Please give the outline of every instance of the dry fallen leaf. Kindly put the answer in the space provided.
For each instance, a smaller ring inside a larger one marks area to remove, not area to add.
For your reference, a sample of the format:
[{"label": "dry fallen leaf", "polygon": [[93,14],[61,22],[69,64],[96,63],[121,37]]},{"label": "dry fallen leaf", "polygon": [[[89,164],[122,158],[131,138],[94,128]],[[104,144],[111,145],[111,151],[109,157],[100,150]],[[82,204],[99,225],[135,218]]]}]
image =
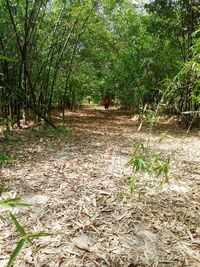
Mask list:
[{"label": "dry fallen leaf", "polygon": [[88,236],[83,234],[84,235],[81,235],[77,237],[73,238],[72,242],[76,245],[75,246],[81,249],[86,251],[90,251],[89,247],[90,245],[89,238]]}]

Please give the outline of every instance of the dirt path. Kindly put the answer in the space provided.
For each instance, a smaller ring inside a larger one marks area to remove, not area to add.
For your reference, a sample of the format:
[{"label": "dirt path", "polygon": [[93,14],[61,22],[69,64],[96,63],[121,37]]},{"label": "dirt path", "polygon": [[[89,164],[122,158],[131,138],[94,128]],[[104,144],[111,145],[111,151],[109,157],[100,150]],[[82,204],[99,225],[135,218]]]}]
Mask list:
[{"label": "dirt path", "polygon": [[[151,144],[156,144],[162,133],[169,131],[158,149],[171,158],[171,184],[161,190],[149,187],[147,192],[139,203],[132,194],[124,178],[129,172],[124,166],[129,158],[133,144],[139,141],[146,142],[148,138],[148,130],[137,132],[138,123],[132,119],[129,113],[118,111],[83,110],[79,112],[68,112],[67,120],[71,134],[67,136],[61,135],[55,137],[50,131],[46,137],[33,133],[18,135],[18,140],[11,140],[5,149],[17,159],[16,163],[11,166],[3,166],[1,172],[1,180],[5,185],[6,191],[3,196],[8,197],[20,196],[33,204],[32,208],[16,210],[15,214],[27,231],[37,232],[41,231],[57,233],[54,237],[38,239],[34,248],[26,247],[17,259],[16,266],[66,267],[121,266],[168,266],[200,266],[200,210],[199,203],[200,175],[199,171],[200,155],[200,139],[195,131],[186,136],[184,131],[169,125],[163,125],[158,127],[151,138]],[[19,237],[11,223],[0,222],[0,266],[5,266],[8,259]]]}]

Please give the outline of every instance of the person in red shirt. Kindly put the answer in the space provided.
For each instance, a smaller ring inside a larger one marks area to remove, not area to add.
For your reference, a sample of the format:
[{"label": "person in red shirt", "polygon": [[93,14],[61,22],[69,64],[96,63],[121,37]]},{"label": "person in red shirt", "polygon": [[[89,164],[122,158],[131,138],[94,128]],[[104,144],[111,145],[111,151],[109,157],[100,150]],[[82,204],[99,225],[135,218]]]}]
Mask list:
[{"label": "person in red shirt", "polygon": [[107,110],[109,108],[110,102],[109,98],[105,98],[104,101],[105,110]]}]

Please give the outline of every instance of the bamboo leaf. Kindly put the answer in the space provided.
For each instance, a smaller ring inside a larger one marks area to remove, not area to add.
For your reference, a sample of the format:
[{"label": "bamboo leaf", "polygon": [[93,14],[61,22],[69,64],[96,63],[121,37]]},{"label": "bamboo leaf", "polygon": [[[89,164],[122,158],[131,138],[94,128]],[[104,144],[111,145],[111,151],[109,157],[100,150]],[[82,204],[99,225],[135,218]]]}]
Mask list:
[{"label": "bamboo leaf", "polygon": [[29,204],[18,202],[20,199],[21,198],[9,198],[11,199],[7,199],[0,202],[0,206],[7,207],[28,207],[32,205],[30,204]]},{"label": "bamboo leaf", "polygon": [[38,238],[43,237],[53,236],[55,234],[49,233],[44,233],[43,232],[39,233],[29,234],[25,237],[28,239]]},{"label": "bamboo leaf", "polygon": [[3,203],[5,203],[16,202],[20,200],[20,198],[9,198],[3,201]]},{"label": "bamboo leaf", "polygon": [[30,207],[31,205],[32,204],[22,203],[15,203],[11,204],[12,206],[13,207]]},{"label": "bamboo leaf", "polygon": [[25,239],[21,239],[18,243],[10,258],[9,263],[8,261],[7,267],[12,267],[16,258],[22,249],[26,241]]},{"label": "bamboo leaf", "polygon": [[22,237],[26,237],[26,233],[24,229],[20,224],[16,218],[11,212],[10,214],[11,218],[16,227],[16,228],[21,235]]}]

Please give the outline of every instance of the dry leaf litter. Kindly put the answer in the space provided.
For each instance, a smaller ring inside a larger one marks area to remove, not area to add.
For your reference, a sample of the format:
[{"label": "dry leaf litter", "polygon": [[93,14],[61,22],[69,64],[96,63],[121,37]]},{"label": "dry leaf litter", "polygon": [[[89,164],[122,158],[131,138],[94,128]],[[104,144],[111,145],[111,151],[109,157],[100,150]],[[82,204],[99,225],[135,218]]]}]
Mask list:
[{"label": "dry leaf litter", "polygon": [[[3,165],[1,169],[0,178],[6,189],[3,198],[20,196],[25,202],[32,204],[31,208],[14,208],[14,213],[27,232],[45,232],[54,233],[54,236],[35,240],[33,248],[27,245],[17,258],[15,266],[58,267],[80,267],[111,266],[121,267],[164,266],[169,267],[184,266],[195,267],[200,266],[200,209],[199,205],[200,171],[200,140],[198,136],[198,131],[193,130],[186,137],[186,131],[179,128],[176,124],[156,126],[151,136],[146,126],[138,133],[138,122],[132,117],[131,113],[114,110],[105,111],[85,109],[80,111],[67,113],[67,124],[69,128],[69,134],[63,137],[54,136],[50,133],[42,137],[31,137],[23,132],[18,134],[14,141],[4,142],[5,150],[16,158],[16,163],[9,165]],[[129,158],[133,145],[140,141],[145,143],[150,138],[150,143],[154,146],[162,134],[167,131],[164,140],[159,146],[159,150],[171,158],[170,184],[161,189],[156,186],[148,185],[145,193],[140,202],[130,190],[125,178],[131,171],[123,167]],[[5,266],[20,237],[12,223],[0,221],[0,266]]]}]

